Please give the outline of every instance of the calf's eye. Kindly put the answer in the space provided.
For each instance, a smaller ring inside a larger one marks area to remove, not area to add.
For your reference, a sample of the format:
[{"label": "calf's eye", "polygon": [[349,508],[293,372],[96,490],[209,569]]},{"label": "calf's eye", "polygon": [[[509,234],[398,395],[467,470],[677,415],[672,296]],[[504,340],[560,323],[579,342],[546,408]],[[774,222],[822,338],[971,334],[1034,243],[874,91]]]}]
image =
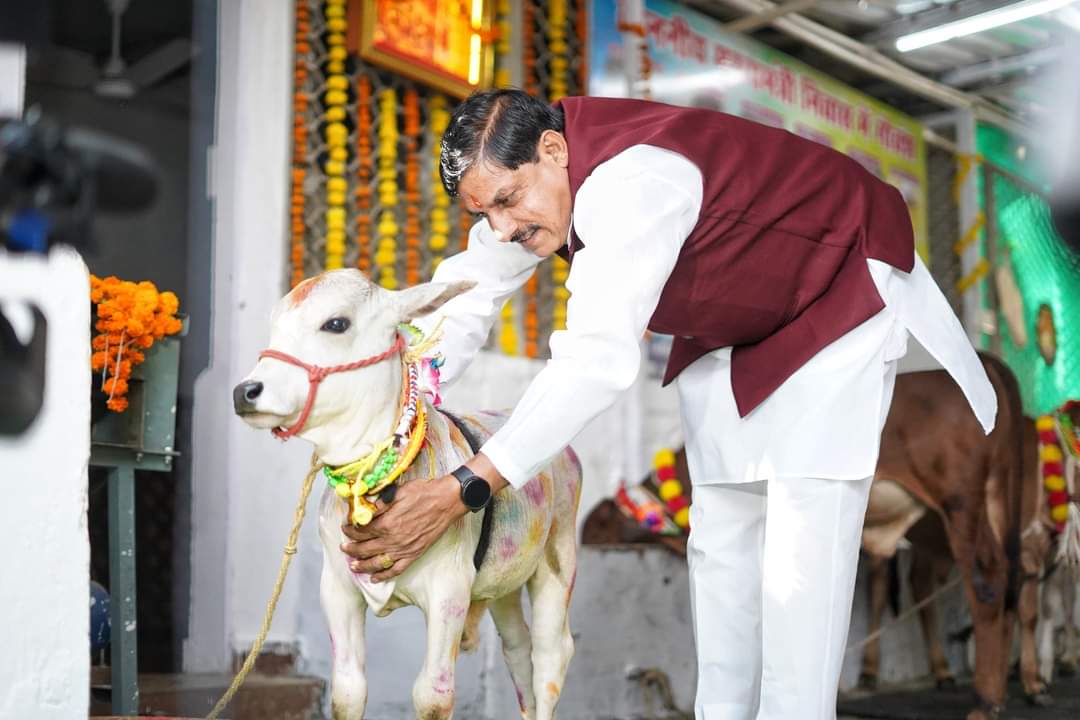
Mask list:
[{"label": "calf's eye", "polygon": [[322,325],[321,330],[338,334],[346,332],[350,326],[350,321],[346,318],[340,317],[336,317],[328,320]]}]

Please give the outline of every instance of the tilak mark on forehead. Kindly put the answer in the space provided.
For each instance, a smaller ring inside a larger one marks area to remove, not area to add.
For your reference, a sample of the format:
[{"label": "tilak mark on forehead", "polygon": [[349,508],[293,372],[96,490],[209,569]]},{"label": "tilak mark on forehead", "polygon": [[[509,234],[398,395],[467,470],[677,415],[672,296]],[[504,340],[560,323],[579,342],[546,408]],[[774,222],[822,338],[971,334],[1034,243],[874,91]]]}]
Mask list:
[{"label": "tilak mark on forehead", "polygon": [[321,281],[323,275],[319,275],[305,280],[298,285],[289,293],[289,297],[292,307],[296,307],[303,303],[304,301]]}]

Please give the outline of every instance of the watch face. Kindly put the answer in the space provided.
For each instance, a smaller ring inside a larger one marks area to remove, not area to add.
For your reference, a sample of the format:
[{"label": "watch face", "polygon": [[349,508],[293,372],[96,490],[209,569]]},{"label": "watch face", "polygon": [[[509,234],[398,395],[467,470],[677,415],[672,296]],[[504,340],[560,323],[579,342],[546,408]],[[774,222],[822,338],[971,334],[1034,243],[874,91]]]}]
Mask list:
[{"label": "watch face", "polygon": [[487,481],[475,475],[462,489],[462,496],[465,505],[471,509],[478,509],[484,507],[487,503],[491,494],[490,487]]}]

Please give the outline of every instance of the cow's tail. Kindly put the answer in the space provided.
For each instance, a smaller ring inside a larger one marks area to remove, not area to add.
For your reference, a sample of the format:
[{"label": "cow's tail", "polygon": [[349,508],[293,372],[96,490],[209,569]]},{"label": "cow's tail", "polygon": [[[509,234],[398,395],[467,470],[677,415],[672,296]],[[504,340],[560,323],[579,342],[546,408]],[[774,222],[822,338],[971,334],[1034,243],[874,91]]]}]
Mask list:
[{"label": "cow's tail", "polygon": [[1012,370],[1001,360],[989,354],[980,352],[982,362],[997,391],[998,397],[998,410],[997,421],[1001,432],[1006,433],[1001,446],[1004,456],[1004,488],[1007,505],[1005,534],[1003,542],[1008,564],[1008,570],[1005,603],[1006,611],[1017,608],[1022,573],[1021,562],[1022,505],[1024,488],[1023,425],[1024,419],[1022,401],[1019,384]]}]

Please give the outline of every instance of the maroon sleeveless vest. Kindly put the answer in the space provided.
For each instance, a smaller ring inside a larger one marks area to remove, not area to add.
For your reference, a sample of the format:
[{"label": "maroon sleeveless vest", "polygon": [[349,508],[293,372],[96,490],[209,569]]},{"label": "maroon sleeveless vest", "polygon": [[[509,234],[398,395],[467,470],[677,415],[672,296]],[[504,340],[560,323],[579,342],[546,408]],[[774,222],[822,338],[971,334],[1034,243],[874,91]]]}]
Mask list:
[{"label": "maroon sleeveless vest", "polygon": [[[700,216],[681,252],[648,326],[653,331],[675,336],[663,383],[668,385],[682,370],[711,350],[733,345],[731,376],[739,416],[746,416],[816,353],[884,308],[865,261],[871,257],[909,273],[914,265],[914,239],[908,209],[900,193],[839,152],[790,133],[719,112],[634,100],[574,97],[561,100],[569,152],[569,175],[572,197],[597,166],[632,146],[646,144],[677,152],[696,164],[705,182]],[[583,247],[575,232],[563,256],[572,261],[574,251]]]}]

